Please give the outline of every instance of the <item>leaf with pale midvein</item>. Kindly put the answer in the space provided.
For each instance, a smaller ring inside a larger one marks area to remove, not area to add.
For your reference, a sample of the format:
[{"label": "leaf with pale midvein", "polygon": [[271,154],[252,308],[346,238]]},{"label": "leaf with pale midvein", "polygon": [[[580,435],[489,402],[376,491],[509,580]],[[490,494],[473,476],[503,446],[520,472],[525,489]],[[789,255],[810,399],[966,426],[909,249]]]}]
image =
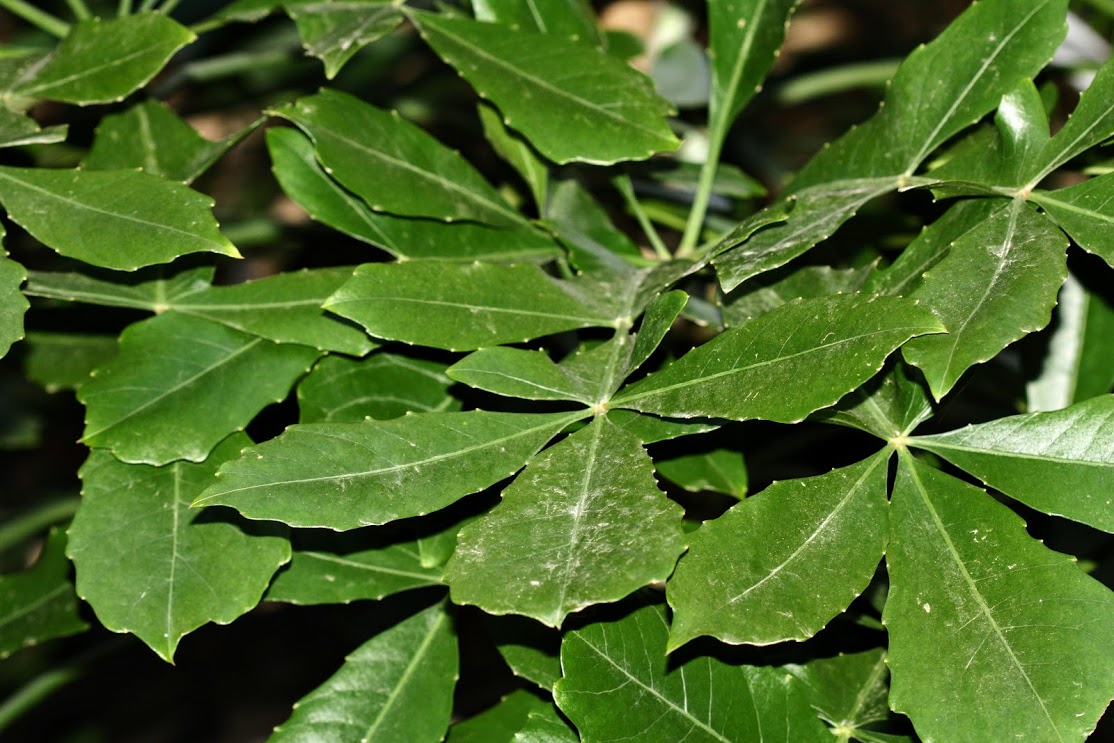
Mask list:
[{"label": "leaf with pale midvein", "polygon": [[202,461],[216,444],[234,431],[242,430],[263,407],[284,399],[297,378],[308,370],[321,353],[312,348],[290,344],[278,344],[205,320],[168,312],[129,326],[121,335],[118,355],[93,372],[93,378],[80,388],[77,398],[87,406],[83,442],[93,448],[109,448],[116,457],[127,462],[161,465],[179,459]]},{"label": "leaf with pale midvein", "polygon": [[549,167],[545,160],[534,150],[526,140],[505,125],[497,109],[488,103],[482,101],[478,106],[478,112],[485,137],[497,154],[514,167],[528,187],[539,212],[545,210],[547,198],[549,179]]},{"label": "leaf with pale midvein", "polygon": [[764,645],[789,640],[803,640],[813,636],[860,595],[870,581],[885,551],[887,534],[886,465],[891,451],[887,449],[862,462],[816,477],[778,482],[741,502],[689,536],[690,547],[667,586],[667,596],[674,613],[668,646],[672,650],[699,636],[710,635],[728,643]]},{"label": "leaf with pale midvein", "polygon": [[708,452],[682,455],[654,461],[658,474],[689,492],[711,491],[727,495],[737,500],[742,499],[747,494],[748,478],[744,459],[740,452],[728,449],[716,449]]},{"label": "leaf with pale midvein", "polygon": [[206,461],[196,464],[177,461],[164,467],[124,464],[104,451],[94,451],[79,472],[83,483],[82,502],[70,528],[67,552],[76,568],[78,594],[92,605],[101,623],[112,631],[133,633],[169,663],[182,636],[209,622],[226,624],[255,607],[276,570],[290,559],[290,546],[281,529],[270,526],[250,525],[230,513],[192,511],[189,504],[210,480],[220,463],[234,456],[251,441],[244,434],[235,434],[220,444]]},{"label": "leaf with pale midvein", "polygon": [[61,529],[56,528],[51,531],[35,564],[25,572],[0,576],[0,659],[5,658],[17,650],[35,645],[52,638],[68,636],[84,631],[89,625],[79,616],[77,597],[69,577],[69,564],[65,555],[66,536]]},{"label": "leaf with pale midvein", "polygon": [[519,0],[475,0],[473,6],[476,18],[481,21],[494,22],[510,26],[517,26],[599,46],[601,39],[596,23],[596,15],[590,3],[585,0],[552,0],[542,3],[524,3]]},{"label": "leaf with pale midvein", "polygon": [[1108,532],[1114,532],[1114,395],[1105,394],[1058,411],[1011,416],[941,434],[911,437],[909,445],[928,450],[977,477],[988,485],[1040,511],[1077,520]]},{"label": "leaf with pale midvein", "polygon": [[435,743],[443,739],[450,722],[453,691],[458,675],[458,649],[453,623],[442,604],[438,604],[418,613],[370,639],[347,656],[339,670],[319,687],[296,703],[290,718],[276,728],[269,740],[273,743],[347,743],[351,741],[371,741],[387,743]]},{"label": "leaf with pale midvein", "polygon": [[622,61],[584,43],[526,29],[447,15],[413,12],[409,15],[428,44],[476,88],[479,94],[499,107],[506,125],[523,134],[543,155],[557,163],[580,162],[611,164],[619,161],[645,159],[657,152],[673,150],[680,144],[664,118],[673,111],[669,103],[657,95],[651,80]]},{"label": "leaf with pale midvein", "polygon": [[704,421],[682,420],[671,420],[649,415],[645,415],[629,410],[612,409],[607,412],[608,419],[617,426],[634,434],[645,444],[650,444],[692,435],[715,431],[720,426]]},{"label": "leaf with pale midvein", "polygon": [[299,527],[321,527],[344,530],[428,514],[511,475],[568,424],[583,416],[579,413],[527,414],[475,411],[407,415],[393,420],[356,423],[294,424],[276,438],[248,450],[240,459],[224,465],[218,475],[218,480],[197,499],[196,505],[231,505],[249,518],[278,520]]},{"label": "leaf with pale midvein", "polygon": [[480,174],[463,157],[396,113],[384,111],[345,93],[326,88],[321,92],[268,112],[293,122],[313,140],[318,159],[330,175],[365,201],[374,211],[447,220],[470,220],[500,226],[517,226],[526,222]]},{"label": "leaf with pale midvein", "polygon": [[741,324],[797,298],[810,298],[838,294],[854,293],[861,290],[873,264],[860,267],[841,269],[824,265],[786,266],[750,280],[737,290],[723,297],[720,303],[724,325],[729,327]]},{"label": "leaf with pale midvein", "polygon": [[398,541],[397,536],[357,531],[341,535],[331,532],[320,533],[307,530],[297,530],[292,536],[294,550],[289,564],[275,576],[264,597],[267,601],[278,601],[302,605],[349,603],[358,600],[375,600],[410,589],[441,585],[441,569],[423,567],[415,541]]},{"label": "leaf with pale midvein", "polygon": [[43,67],[29,80],[18,87],[15,92],[21,95],[80,104],[117,102],[143,85],[159,72],[175,52],[195,39],[196,35],[163,13],[141,12],[109,20],[91,18],[77,22],[54,51]]},{"label": "leaf with pale midvein", "polygon": [[790,302],[739,327],[728,330],[659,371],[619,392],[611,406],[682,418],[703,416],[739,420],[756,418],[794,423],[816,410],[831,405],[875,374],[892,351],[916,335],[943,332],[943,327],[929,311],[906,299],[846,295]]},{"label": "leaf with pale midvein", "polygon": [[27,378],[41,385],[50,393],[65,389],[76,389],[89,380],[91,371],[109,361],[117,352],[117,335],[55,333],[51,332],[32,332],[27,335],[26,343],[25,372]]},{"label": "leaf with pale midvein", "polygon": [[595,402],[590,390],[583,387],[582,380],[569,374],[559,365],[551,360],[544,350],[527,350],[498,346],[477,350],[452,366],[446,372],[449,377],[472,387],[507,396],[536,400],[569,400],[581,402],[589,405]]},{"label": "leaf with pale midvein", "polygon": [[846,426],[869,432],[882,439],[889,440],[908,434],[932,414],[932,404],[920,374],[913,368],[898,361],[873,380],[853,391],[834,406],[817,412],[811,419]]},{"label": "leaf with pale midvein", "polygon": [[888,683],[888,671],[885,661],[885,652],[881,648],[862,652],[812,660],[800,665],[794,664],[785,666],[785,670],[802,682],[804,692],[819,716],[833,726],[838,740],[845,741],[856,734],[856,729],[871,723],[886,720],[890,713],[887,703]]},{"label": "leaf with pale midvein", "polygon": [[51,126],[44,129],[33,119],[16,112],[0,104],[0,148],[11,147],[32,144],[48,144],[65,141],[68,131],[68,125]]},{"label": "leaf with pale midvein", "polygon": [[981,490],[919,462],[903,452],[892,499],[890,545],[886,553],[890,587],[883,617],[890,639],[888,659],[891,675],[890,707],[909,716],[921,738],[978,742],[1015,738],[1063,741],[1085,739],[1114,693],[1114,595],[1078,568],[1073,557],[1052,552],[1027,534],[1020,518]]},{"label": "leaf with pale midvein", "polygon": [[262,120],[258,120],[221,140],[210,142],[163,104],[153,100],[147,100],[122,112],[104,117],[98,127],[91,147],[82,162],[83,169],[96,170],[138,168],[148,173],[188,184],[211,166],[227,151],[255,130]]},{"label": "leaf with pale midvein", "polygon": [[240,258],[239,252],[219,231],[210,211],[212,199],[181,184],[132,170],[95,171],[0,167],[0,199],[12,220],[24,227],[31,235],[59,253],[94,265],[121,270],[131,270],[148,265],[168,262],[181,255],[198,252],[211,252]]},{"label": "leaf with pale midvein", "polygon": [[447,392],[454,381],[445,374],[446,366],[441,363],[381,352],[361,361],[332,355],[322,359],[298,386],[297,394],[301,423],[326,422],[358,422],[370,418],[382,420],[399,417],[409,412],[446,412],[459,409],[461,403]]},{"label": "leaf with pale midvein", "polygon": [[526,725],[527,717],[531,711],[551,707],[551,702],[543,700],[529,691],[519,689],[512,692],[491,707],[467,719],[452,725],[444,743],[511,743],[517,733]]},{"label": "leaf with pale midvein", "polygon": [[936,400],[943,398],[969,367],[989,360],[1009,344],[1048,324],[1059,288],[1067,276],[1066,256],[1067,240],[1048,220],[1041,217],[1022,201],[1013,199],[952,245],[946,257],[927,272],[911,298],[935,312],[949,333],[933,338],[913,339],[901,349],[905,360],[921,369]]},{"label": "leaf with pale midvein", "polygon": [[601,417],[532,460],[515,482],[504,491],[501,504],[459,532],[457,548],[447,566],[445,576],[454,602],[475,605],[492,614],[521,614],[558,628],[567,615],[594,604],[618,600],[646,584],[667,579],[684,547],[681,528],[682,509],[667,499],[655,484],[652,462],[637,437]]},{"label": "leaf with pale midvein", "polygon": [[522,341],[563,331],[587,327],[615,327],[621,315],[612,297],[598,292],[596,283],[585,279],[566,281],[554,279],[533,264],[454,263],[429,260],[368,264],[356,268],[355,275],[326,302],[326,309],[363,325],[372,336],[457,351]]},{"label": "leaf with pale midvein", "polygon": [[565,634],[561,654],[564,677],[555,685],[554,696],[558,706],[576,726],[585,741],[612,741],[647,740],[732,743],[761,740],[767,743],[819,743],[833,738],[810,708],[797,680],[783,670],[774,667],[734,666],[704,655],[673,663],[665,653],[669,627],[661,606],[645,606],[616,621],[595,623]]},{"label": "leaf with pale midvein", "polygon": [[[4,357],[12,344],[24,338],[24,328],[23,317],[30,304],[20,289],[27,277],[27,272],[22,265],[8,257],[7,252],[0,246],[0,357]],[[0,241],[4,236],[4,229],[0,225]]]},{"label": "leaf with pale midvein", "polygon": [[161,266],[124,275],[112,274],[112,280],[97,278],[82,273],[30,271],[25,293],[32,296],[105,306],[120,307],[159,313],[166,310],[173,301],[206,290],[211,283],[214,273],[213,267],[203,267],[180,271],[169,277],[165,276],[166,267]]},{"label": "leaf with pale midvein", "polygon": [[1114,225],[1114,172],[1054,191],[1034,191],[1029,198],[1038,205],[1083,249],[1100,257],[1114,267],[1114,248],[1109,238]]},{"label": "leaf with pale midvein", "polygon": [[412,219],[374,212],[364,201],[344,188],[327,173],[316,159],[312,142],[298,130],[290,128],[270,128],[265,135],[276,178],[287,195],[308,212],[313,219],[365,242],[375,245],[398,257],[450,260],[490,260],[547,261],[562,254],[559,246],[541,231],[531,227],[495,228],[468,222],[449,223],[428,219]]},{"label": "leaf with pale midvein", "polygon": [[350,59],[362,48],[394,30],[401,22],[403,17],[397,3],[386,0],[377,2],[368,0],[327,2],[300,0],[283,4],[288,14],[294,21],[307,53],[322,60],[325,67],[326,78],[331,80]]}]

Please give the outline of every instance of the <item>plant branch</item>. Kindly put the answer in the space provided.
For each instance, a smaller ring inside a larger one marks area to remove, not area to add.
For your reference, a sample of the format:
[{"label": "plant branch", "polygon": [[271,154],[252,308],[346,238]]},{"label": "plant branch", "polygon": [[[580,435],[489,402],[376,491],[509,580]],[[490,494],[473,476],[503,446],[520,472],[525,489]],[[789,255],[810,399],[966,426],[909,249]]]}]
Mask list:
[{"label": "plant branch", "polygon": [[131,0],[119,0],[117,10],[117,16],[122,17],[131,14]]},{"label": "plant branch", "polygon": [[0,0],[0,7],[5,9],[49,34],[59,38],[65,37],[70,29],[70,25],[64,21],[35,7],[24,0]]},{"label": "plant branch", "polygon": [[671,256],[669,249],[664,243],[649,217],[636,197],[633,188],[629,175],[623,174],[614,178],[612,182],[623,197],[629,209],[640,225],[658,258],[668,260]]},{"label": "plant branch", "polygon": [[92,14],[84,0],[66,0],[66,3],[70,10],[78,20],[85,20],[91,18]]},{"label": "plant branch", "polygon": [[710,199],[727,128],[722,117],[716,116],[709,129],[709,141],[707,155],[701,169],[694,200],[676,256],[682,258],[690,257],[699,239]]}]

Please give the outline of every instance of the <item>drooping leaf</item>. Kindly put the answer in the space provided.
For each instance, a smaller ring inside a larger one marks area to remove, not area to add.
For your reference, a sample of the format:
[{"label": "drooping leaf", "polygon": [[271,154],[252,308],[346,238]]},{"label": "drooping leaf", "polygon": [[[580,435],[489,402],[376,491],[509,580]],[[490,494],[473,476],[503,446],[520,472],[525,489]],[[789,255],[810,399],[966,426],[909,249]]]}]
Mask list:
[{"label": "drooping leaf", "polygon": [[0,104],[0,148],[26,145],[31,144],[48,144],[65,141],[68,130],[68,125],[60,125],[41,128],[35,120],[14,111]]},{"label": "drooping leaf", "polygon": [[239,252],[219,231],[209,210],[213,203],[211,199],[180,184],[133,170],[95,171],[0,167],[0,200],[11,218],[39,240],[59,253],[99,266],[121,270],[133,270],[143,266],[168,262],[181,255],[198,252],[211,252],[240,258]]},{"label": "drooping leaf", "polygon": [[512,474],[564,427],[581,416],[577,413],[523,414],[474,411],[409,415],[394,420],[357,423],[324,423],[292,425],[281,436],[248,450],[241,459],[223,465],[216,482],[197,498],[196,505],[231,505],[249,518],[279,520],[294,526],[346,530],[430,513]]},{"label": "drooping leaf", "polygon": [[489,634],[503,659],[515,675],[531,682],[547,692],[551,692],[555,683],[562,675],[559,655],[562,636],[560,632],[526,617],[511,615],[498,616],[485,614],[484,618]]},{"label": "drooping leaf", "polygon": [[942,325],[926,310],[902,299],[846,295],[791,302],[736,328],[728,330],[653,375],[619,392],[611,405],[680,418],[702,416],[740,420],[756,418],[790,423],[833,403],[871,377],[880,368],[889,353],[913,336],[942,331]]},{"label": "drooping leaf", "polygon": [[21,95],[80,104],[108,103],[120,100],[143,85],[158,73],[175,52],[195,39],[196,35],[161,12],[140,12],[112,19],[91,18],[77,22],[42,67],[34,76],[15,90]]},{"label": "drooping leaf", "polygon": [[72,635],[83,631],[89,626],[79,616],[77,597],[69,577],[69,563],[65,556],[66,537],[62,530],[53,528],[44,544],[41,555],[31,568],[21,573],[0,576],[0,658],[5,658],[21,648],[32,646],[49,639]]},{"label": "drooping leaf", "polygon": [[415,588],[441,585],[440,569],[423,567],[416,543],[357,532],[343,535],[299,532],[293,535],[294,550],[289,565],[276,575],[264,599],[303,605],[347,603],[357,600],[372,600]]},{"label": "drooping leaf", "polygon": [[153,100],[147,100],[119,113],[105,116],[98,127],[92,146],[82,162],[82,167],[87,170],[104,170],[138,168],[150,174],[189,184],[215,163],[222,155],[252,132],[262,119],[219,141],[211,141],[205,138],[163,104]]},{"label": "drooping leaf", "polygon": [[286,128],[271,128],[265,134],[276,177],[285,192],[315,219],[326,225],[381,248],[400,258],[435,258],[443,260],[544,261],[557,257],[561,252],[556,243],[539,230],[527,227],[495,228],[468,222],[447,223],[428,219],[403,218],[375,212],[362,200],[335,181],[316,160],[312,142],[297,130]]},{"label": "drooping leaf", "polygon": [[118,355],[94,372],[94,377],[79,389],[78,399],[86,405],[86,424],[82,441],[93,448],[109,448],[116,457],[127,462],[162,465],[177,459],[202,461],[216,444],[234,431],[242,430],[262,408],[285,397],[296,379],[307,371],[320,354],[315,349],[291,344],[278,344],[205,320],[168,312],[129,326],[121,336]]},{"label": "drooping leaf", "polygon": [[834,407],[819,411],[813,415],[813,419],[851,427],[871,433],[887,441],[908,434],[932,414],[932,405],[927,391],[916,370],[898,362],[869,383],[858,388],[844,398]]},{"label": "drooping leaf", "polygon": [[549,176],[547,163],[521,136],[510,130],[504,123],[497,109],[486,103],[481,103],[478,107],[479,116],[485,137],[499,155],[516,169],[529,188],[539,212],[544,211],[547,197]]},{"label": "drooping leaf", "polygon": [[1012,416],[937,435],[910,437],[910,445],[929,450],[977,477],[985,483],[1038,510],[1076,520],[1109,532],[1114,532],[1114,395],[1102,395],[1061,410]]},{"label": "drooping leaf", "polygon": [[773,667],[733,666],[707,656],[697,656],[680,663],[671,663],[665,652],[669,628],[661,607],[645,606],[616,621],[595,623],[565,635],[561,652],[564,675],[553,692],[558,705],[578,729],[583,739],[595,741],[617,741],[641,738],[672,741],[733,743],[740,741],[809,743],[832,740],[830,735],[808,705],[797,680],[784,671]]},{"label": "drooping leaf", "polygon": [[832,725],[838,740],[844,741],[853,736],[858,737],[858,729],[870,723],[886,720],[890,714],[887,702],[888,684],[888,672],[883,649],[876,649],[863,652],[810,660],[802,665],[788,665],[784,669],[802,682],[803,690],[812,706],[825,721]]},{"label": "drooping leaf", "polygon": [[514,737],[513,743],[577,743],[581,740],[577,734],[559,714],[556,707],[550,703],[538,709],[531,710],[528,714],[526,724]]},{"label": "drooping leaf", "polygon": [[439,14],[411,12],[410,16],[429,45],[501,111],[506,125],[522,133],[543,155],[557,163],[582,162],[609,164],[624,160],[643,160],[658,152],[676,149],[679,143],[664,119],[672,112],[669,104],[655,93],[651,80],[625,63],[587,44],[527,29]]},{"label": "drooping leaf", "polygon": [[690,454],[654,461],[659,474],[685,490],[692,492],[710,491],[725,494],[739,500],[747,494],[748,480],[746,466],[741,453],[727,449],[716,449],[706,453]]},{"label": "drooping leaf", "polygon": [[445,743],[511,743],[515,736],[525,725],[530,712],[550,707],[550,703],[541,699],[530,692],[520,689],[512,692],[491,707],[467,719],[452,725]]},{"label": "drooping leaf", "polygon": [[380,741],[387,743],[435,743],[442,740],[449,726],[453,691],[458,671],[458,655],[452,622],[442,605],[438,604],[407,619],[370,639],[346,657],[344,665],[319,687],[296,703],[291,718],[276,728],[269,740],[278,743],[313,741],[320,743],[342,743],[355,740]]},{"label": "drooping leaf", "polygon": [[890,638],[888,661],[892,676],[889,700],[893,710],[909,715],[921,738],[975,741],[1018,736],[1035,740],[1082,740],[1092,730],[1114,692],[1114,623],[1114,595],[1075,566],[1073,558],[1053,552],[1031,538],[1016,515],[978,489],[916,461],[907,453],[902,456],[892,501],[891,539],[887,554],[890,588],[883,618]]},{"label": "drooping leaf", "polygon": [[779,482],[740,503],[689,536],[690,547],[667,586],[667,598],[674,612],[669,645],[672,650],[703,634],[731,643],[765,644],[810,638],[843,610],[867,587],[885,551],[887,532],[886,469],[889,449],[870,458],[818,477]]},{"label": "drooping leaf", "polygon": [[454,602],[477,605],[490,614],[521,614],[558,628],[567,615],[591,605],[618,600],[644,585],[667,578],[684,547],[681,530],[682,509],[657,490],[651,461],[638,438],[599,416],[588,426],[575,433],[531,461],[522,475],[505,491],[500,505],[463,529],[445,575]]},{"label": "drooping leaf", "polygon": [[66,301],[133,309],[159,313],[164,312],[177,300],[202,292],[209,287],[214,275],[212,266],[183,270],[167,277],[165,267],[160,266],[126,275],[113,275],[112,280],[101,279],[81,273],[31,271],[25,291],[27,295]]},{"label": "drooping leaf", "polygon": [[360,49],[389,33],[401,23],[403,17],[396,2],[385,0],[342,0],[338,2],[307,0],[284,2],[286,11],[295,22],[307,53],[322,60],[327,78],[331,80]]},{"label": "drooping leaf", "polygon": [[559,0],[542,3],[522,3],[517,0],[477,0],[473,5],[476,18],[481,21],[495,22],[509,26],[516,26],[597,46],[601,41],[594,10],[586,0]]},{"label": "drooping leaf", "polygon": [[[27,273],[22,265],[8,257],[7,252],[0,246],[0,357],[4,357],[11,345],[24,338],[24,315],[30,305],[20,289],[27,277]],[[4,229],[0,226],[0,241],[4,236]]]},{"label": "drooping leaf", "polygon": [[812,298],[837,294],[854,293],[861,289],[871,267],[869,265],[861,268],[838,269],[827,266],[803,266],[799,268],[788,266],[755,278],[727,296],[721,306],[723,322],[728,327],[739,325],[797,298]]},{"label": "drooping leaf", "polygon": [[327,88],[318,93],[269,112],[293,122],[313,140],[317,157],[330,175],[365,201],[376,212],[383,211],[398,215],[428,217],[450,221],[463,219],[499,226],[518,226],[526,222],[468,162],[418,127],[401,118],[397,113],[384,111],[345,93]]},{"label": "drooping leaf", "polygon": [[290,545],[280,530],[272,526],[249,525],[230,514],[190,510],[190,502],[209,482],[220,463],[236,455],[251,440],[238,433],[218,446],[206,461],[196,464],[177,461],[164,467],[125,464],[103,451],[93,451],[80,472],[83,484],[83,501],[69,530],[68,554],[76,566],[78,594],[92,605],[101,623],[112,631],[133,633],[170,663],[181,637],[208,622],[227,624],[256,605],[276,570],[290,559]]},{"label": "drooping leaf", "polygon": [[357,422],[370,418],[382,420],[399,417],[409,412],[448,412],[460,408],[460,402],[447,393],[454,381],[446,375],[444,364],[387,353],[378,353],[365,360],[356,360],[335,356],[328,356],[321,360],[299,385],[297,391],[301,423],[328,422]]},{"label": "drooping leaf", "polygon": [[1083,249],[1100,257],[1110,265],[1114,267],[1114,251],[1108,238],[1114,221],[1114,172],[1054,191],[1034,191],[1029,198],[1038,205]]},{"label": "drooping leaf", "polygon": [[106,363],[117,353],[117,336],[44,332],[33,332],[28,334],[26,341],[27,351],[25,371],[29,379],[43,386],[50,392],[66,389],[76,389],[89,380],[92,370]]},{"label": "drooping leaf", "polygon": [[948,329],[947,335],[912,340],[902,350],[905,360],[921,368],[936,400],[942,399],[969,367],[992,358],[1008,344],[1048,324],[1057,293],[1067,275],[1065,239],[1047,220],[1040,217],[1020,200],[1012,200],[953,244],[946,257],[928,271],[911,297],[934,312]]},{"label": "drooping leaf", "polygon": [[478,263],[462,264],[439,261],[409,261],[389,264],[365,264],[326,302],[326,309],[360,323],[375,337],[459,351],[513,342],[519,342],[562,331],[591,326],[615,327],[617,317],[613,302],[588,280],[562,281],[551,278],[535,265]]}]

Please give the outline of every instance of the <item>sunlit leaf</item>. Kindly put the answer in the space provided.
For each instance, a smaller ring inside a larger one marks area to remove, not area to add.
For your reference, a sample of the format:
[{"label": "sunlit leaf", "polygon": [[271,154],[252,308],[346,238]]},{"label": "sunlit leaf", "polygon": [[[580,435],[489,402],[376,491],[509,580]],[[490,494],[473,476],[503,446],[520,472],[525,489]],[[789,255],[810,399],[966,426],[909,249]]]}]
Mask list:
[{"label": "sunlit leaf", "polygon": [[66,536],[61,529],[51,531],[35,564],[24,572],[0,576],[0,658],[5,658],[17,650],[54,638],[68,636],[84,631],[89,626],[79,616],[77,597],[69,577],[69,563],[65,555]]}]

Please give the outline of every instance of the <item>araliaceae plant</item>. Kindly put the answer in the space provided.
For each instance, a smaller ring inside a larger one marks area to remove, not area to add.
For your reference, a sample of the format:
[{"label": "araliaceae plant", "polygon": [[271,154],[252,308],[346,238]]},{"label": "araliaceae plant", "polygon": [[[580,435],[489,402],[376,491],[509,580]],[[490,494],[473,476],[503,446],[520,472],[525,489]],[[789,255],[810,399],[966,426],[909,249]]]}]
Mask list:
[{"label": "araliaceae plant", "polygon": [[[1114,65],[1104,65],[1077,102],[1042,72],[1066,34],[1067,0],[980,0],[895,68],[876,113],[824,147],[762,207],[758,184],[720,158],[730,131],[772,67],[796,4],[789,0],[711,0],[706,7],[706,52],[682,63],[685,119],[629,61],[631,39],[602,32],[586,2],[484,0],[435,7],[376,1],[238,0],[187,29],[174,2],[121,2],[98,19],[82,0],[69,0],[74,22],[19,0],[0,3],[59,41],[4,50],[0,196],[16,258],[0,259],[0,342],[35,382],[75,392],[85,411],[81,499],[69,524],[51,531],[33,568],[0,578],[0,647],[5,653],[97,624],[136,637],[169,662],[185,635],[207,623],[228,624],[261,603],[344,604],[411,592],[325,679],[305,679],[304,697],[272,735],[275,741],[830,741],[1081,741],[1093,731],[1114,691],[1114,597],[1096,577],[1114,525],[1114,311],[1109,303],[1114,247],[1114,179],[1099,147],[1114,134]],[[330,79],[369,54],[386,67],[431,52],[468,85],[413,94],[400,113],[365,89],[257,93],[259,120],[218,142],[202,138],[162,98],[197,83],[202,39],[262,19],[296,31]],[[262,123],[274,182],[319,224],[252,282],[234,278],[239,252],[191,184]],[[460,649],[505,664],[519,681],[467,709],[457,688]],[[84,331],[90,304],[142,312],[118,321],[119,338]],[[464,156],[437,137],[439,108],[469,121]],[[24,112],[41,100],[74,122],[43,127]],[[677,155],[681,138],[704,145],[697,164]],[[11,534],[6,548],[32,537],[49,517]]]}]

